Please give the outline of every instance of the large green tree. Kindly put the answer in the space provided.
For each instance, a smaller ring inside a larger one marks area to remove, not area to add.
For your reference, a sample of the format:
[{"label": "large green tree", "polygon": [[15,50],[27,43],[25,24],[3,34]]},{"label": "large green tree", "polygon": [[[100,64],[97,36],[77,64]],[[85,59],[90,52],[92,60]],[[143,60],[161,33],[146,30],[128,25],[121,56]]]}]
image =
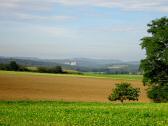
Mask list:
[{"label": "large green tree", "polygon": [[143,71],[143,76],[144,76],[143,80],[144,84],[149,84],[150,86],[149,90],[148,91],[148,96],[154,100],[154,101],[163,102],[167,102],[168,100],[168,18],[166,17],[162,17],[162,18],[154,20],[150,23],[146,26],[148,26],[148,30],[149,36],[145,37],[140,40],[142,40],[141,47],[146,50],[146,58],[142,60],[141,61],[141,67]]}]

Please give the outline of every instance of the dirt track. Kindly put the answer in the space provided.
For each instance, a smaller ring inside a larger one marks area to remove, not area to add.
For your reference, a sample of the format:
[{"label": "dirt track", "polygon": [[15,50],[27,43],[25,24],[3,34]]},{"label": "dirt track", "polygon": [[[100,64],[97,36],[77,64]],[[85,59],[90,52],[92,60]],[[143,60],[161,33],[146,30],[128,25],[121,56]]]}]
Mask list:
[{"label": "dirt track", "polygon": [[[109,100],[107,98],[111,91],[113,87],[114,89],[115,83],[122,82],[121,80],[102,79],[94,78],[90,78],[68,77],[56,77],[42,76],[22,75],[23,76],[17,75],[0,75],[0,100],[55,100],[76,101],[96,101],[105,102]],[[139,87],[141,90],[141,95],[139,99],[140,102],[147,102],[151,101],[147,98],[145,88],[140,81],[128,81],[126,82],[131,82],[134,87]]]}]

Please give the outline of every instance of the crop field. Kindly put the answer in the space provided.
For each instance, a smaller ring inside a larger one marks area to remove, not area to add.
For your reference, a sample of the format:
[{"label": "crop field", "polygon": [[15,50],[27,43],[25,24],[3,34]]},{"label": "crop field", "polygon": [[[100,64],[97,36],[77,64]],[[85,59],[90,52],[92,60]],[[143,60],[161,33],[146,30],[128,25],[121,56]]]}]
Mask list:
[{"label": "crop field", "polygon": [[[136,75],[132,75],[131,79],[131,75],[112,75],[106,78],[105,75],[103,77],[99,76],[100,77],[94,77],[94,75],[73,75],[49,74],[22,72],[16,72],[0,71],[0,100],[54,100],[75,101],[83,101],[104,102],[108,102],[107,96],[111,93],[115,86],[115,83],[124,82],[129,82],[135,87],[139,87],[141,90],[141,96],[140,94],[139,102],[150,102],[150,99],[148,99],[146,93],[146,88],[148,87],[144,87],[141,81],[137,79]],[[127,77],[125,76],[129,76],[129,80],[125,79]]]},{"label": "crop field", "polygon": [[[77,75],[55,74],[46,74],[38,73],[22,72],[0,71],[0,126],[68,126],[168,126],[168,104],[166,103],[159,104],[153,103],[148,103],[152,101],[147,98],[146,91],[146,87],[144,87],[141,81],[143,76],[137,75],[105,75],[91,74]],[[107,97],[115,87],[115,83],[119,83],[120,82],[129,82],[135,87],[139,87],[141,91],[141,94],[138,102],[133,103],[129,103],[126,101],[123,105],[119,102],[115,102],[109,103]]]},{"label": "crop field", "polygon": [[71,102],[41,101],[0,101],[0,125],[3,126],[41,126],[98,126],[168,126],[168,104],[166,103],[159,104],[151,103],[131,103],[123,104],[101,103],[93,103],[75,102]]}]

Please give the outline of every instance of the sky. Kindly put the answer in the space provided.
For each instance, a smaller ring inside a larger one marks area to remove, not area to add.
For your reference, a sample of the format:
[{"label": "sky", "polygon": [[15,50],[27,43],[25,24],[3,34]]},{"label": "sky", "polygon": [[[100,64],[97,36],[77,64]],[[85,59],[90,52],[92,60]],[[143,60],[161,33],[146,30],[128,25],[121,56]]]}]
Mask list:
[{"label": "sky", "polygon": [[136,61],[145,58],[145,51],[141,49],[139,44],[141,43],[140,39],[145,36],[148,36],[146,25],[151,22],[151,20],[159,18],[164,16],[168,16],[168,0],[0,0],[0,56],[15,57],[34,57],[46,59],[73,58],[82,58],[115,59],[127,61]]}]

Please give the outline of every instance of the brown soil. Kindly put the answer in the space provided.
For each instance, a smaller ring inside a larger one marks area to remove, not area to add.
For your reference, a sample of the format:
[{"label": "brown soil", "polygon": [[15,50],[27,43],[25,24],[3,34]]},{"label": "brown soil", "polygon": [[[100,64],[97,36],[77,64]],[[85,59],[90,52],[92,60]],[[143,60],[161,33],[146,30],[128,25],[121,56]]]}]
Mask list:
[{"label": "brown soil", "polygon": [[[115,86],[115,83],[118,83],[123,81],[121,80],[104,79],[92,78],[69,77],[40,76],[22,75],[23,76],[17,75],[0,75],[0,100],[55,100],[76,101],[93,101],[104,102],[108,101],[107,97]],[[134,87],[139,87],[141,90],[141,94],[139,100],[141,102],[150,102],[150,101],[147,97],[145,88],[141,82],[139,81],[128,81],[126,82],[131,82]]]}]

